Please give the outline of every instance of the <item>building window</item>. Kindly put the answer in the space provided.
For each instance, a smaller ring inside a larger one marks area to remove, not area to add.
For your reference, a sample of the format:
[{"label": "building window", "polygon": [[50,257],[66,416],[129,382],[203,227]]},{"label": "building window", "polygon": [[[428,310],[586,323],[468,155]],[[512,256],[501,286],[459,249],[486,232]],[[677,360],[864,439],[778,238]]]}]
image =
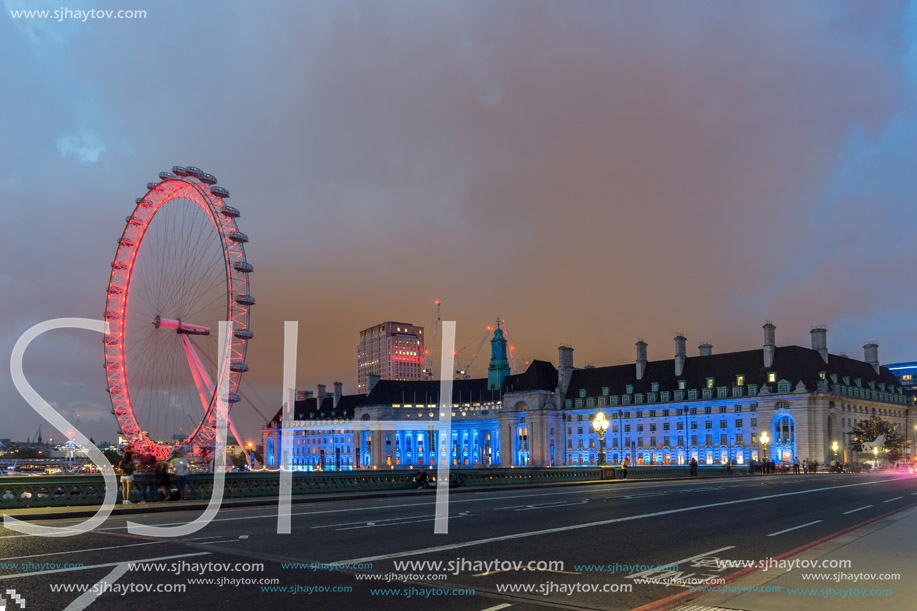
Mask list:
[{"label": "building window", "polygon": [[665,431],[669,431],[670,429],[670,423],[668,422],[664,422],[663,425],[663,430]]},{"label": "building window", "polygon": [[743,426],[743,420],[741,419],[735,419],[734,424],[736,429],[737,428],[742,428]]},{"label": "building window", "polygon": [[713,424],[711,420],[710,422],[709,420],[705,422],[705,428],[706,430],[710,430],[713,428]]},{"label": "building window", "polygon": [[736,378],[736,386],[744,386],[745,382],[745,376],[743,375],[737,375]]},{"label": "building window", "polygon": [[634,386],[632,385],[626,385],[626,394],[633,394],[634,390]]},{"label": "building window", "polygon": [[644,396],[642,393],[638,393],[634,395],[634,400],[636,404],[642,404],[644,400]]},{"label": "building window", "polygon": [[637,431],[638,433],[642,433],[644,431],[644,427],[643,424],[638,424],[637,427]]},{"label": "building window", "polygon": [[602,387],[601,392],[603,396],[608,396],[609,394],[609,387],[605,386],[606,387]]},{"label": "building window", "polygon": [[[652,382],[651,385],[651,391],[654,392],[658,392],[659,390],[659,383],[657,382]],[[907,379],[911,378],[910,377],[909,375],[906,379]]]},{"label": "building window", "polygon": [[707,388],[704,388],[702,394],[703,398],[705,399],[709,399],[712,397],[712,393],[711,389]]},{"label": "building window", "polygon": [[686,387],[686,381],[682,379],[683,380],[678,380],[677,385],[678,383],[678,389],[680,390],[684,390]]},{"label": "building window", "polygon": [[582,388],[583,389],[579,389],[579,397],[581,398],[585,398],[586,396],[586,389]]},{"label": "building window", "polygon": [[591,408],[595,406],[595,401],[593,397],[588,397],[586,403],[587,407]]},{"label": "building window", "polygon": [[750,426],[753,427],[757,427],[757,420],[756,418],[752,418],[750,421]]},{"label": "building window", "polygon": [[733,387],[733,397],[741,397],[743,388],[742,386],[737,386]]},{"label": "building window", "polygon": [[715,383],[715,379],[712,377],[708,377],[706,380],[706,388],[710,388],[711,389],[714,387]]},{"label": "building window", "polygon": [[728,425],[726,420],[725,419],[721,419],[720,422],[720,428],[727,428]]},{"label": "building window", "polygon": [[753,384],[749,384],[748,387],[748,394],[749,396],[753,396],[757,394],[758,392],[758,386]]},{"label": "building window", "polygon": [[624,431],[625,433],[629,433],[631,430],[631,425],[629,424],[625,424],[624,427]]},{"label": "building window", "polygon": [[775,377],[777,376],[776,372],[768,372],[767,377],[768,384],[769,383],[775,383],[777,378]]},{"label": "building window", "polygon": [[668,391],[663,391],[661,394],[661,401],[664,402],[668,402],[670,399],[670,392]]},{"label": "building window", "polygon": [[704,409],[704,413],[708,415],[712,413],[712,406],[706,406]]},{"label": "building window", "polygon": [[696,400],[697,398],[697,390],[695,389],[692,389],[688,390],[688,399],[691,400]]}]

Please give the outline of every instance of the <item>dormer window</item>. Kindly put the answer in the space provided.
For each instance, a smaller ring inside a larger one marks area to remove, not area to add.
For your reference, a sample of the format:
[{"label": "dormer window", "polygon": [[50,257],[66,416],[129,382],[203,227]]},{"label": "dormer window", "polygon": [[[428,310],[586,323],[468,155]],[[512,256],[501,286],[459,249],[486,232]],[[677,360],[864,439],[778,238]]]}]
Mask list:
[{"label": "dormer window", "polygon": [[634,390],[634,386],[632,385],[626,385],[626,394],[633,394]]},{"label": "dormer window", "polygon": [[581,398],[585,398],[586,396],[586,389],[579,389],[579,397]]},{"label": "dormer window", "polygon": [[707,377],[709,378],[706,378],[706,388],[711,389],[713,388],[715,383],[715,379],[711,377]]},{"label": "dormer window", "polygon": [[691,400],[696,400],[697,398],[697,390],[695,389],[690,389],[688,392],[688,399]]},{"label": "dormer window", "polygon": [[860,378],[855,378],[854,380],[854,384],[858,387],[862,387],[862,379]]},{"label": "dormer window", "polygon": [[654,392],[658,392],[659,390],[659,384],[658,382],[655,382],[651,383],[651,391]]},{"label": "dormer window", "polygon": [[681,390],[685,390],[686,386],[686,381],[682,379],[683,380],[678,380],[678,389]]},{"label": "dormer window", "polygon": [[775,383],[777,378],[776,376],[776,372],[768,372],[767,377],[768,384],[769,383]]},{"label": "dormer window", "polygon": [[736,386],[740,386],[738,387],[744,386],[745,382],[745,376],[743,375],[737,375],[736,378]]},{"label": "dormer window", "polygon": [[819,379],[824,380],[826,380],[826,372],[824,371],[819,371],[818,374]]},{"label": "dormer window", "polygon": [[605,386],[606,387],[602,387],[601,391],[603,396],[608,396],[609,394],[609,387]]}]

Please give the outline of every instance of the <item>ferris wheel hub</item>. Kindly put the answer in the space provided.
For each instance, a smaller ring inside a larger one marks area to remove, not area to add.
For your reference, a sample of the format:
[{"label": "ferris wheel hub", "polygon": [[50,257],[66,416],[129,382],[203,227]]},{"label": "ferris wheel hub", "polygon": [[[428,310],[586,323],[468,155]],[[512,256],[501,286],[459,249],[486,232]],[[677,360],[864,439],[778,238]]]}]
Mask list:
[{"label": "ferris wheel hub", "polygon": [[210,328],[203,326],[186,323],[182,323],[179,319],[165,319],[158,316],[153,320],[153,325],[157,328],[175,329],[178,334],[201,335],[210,335]]}]

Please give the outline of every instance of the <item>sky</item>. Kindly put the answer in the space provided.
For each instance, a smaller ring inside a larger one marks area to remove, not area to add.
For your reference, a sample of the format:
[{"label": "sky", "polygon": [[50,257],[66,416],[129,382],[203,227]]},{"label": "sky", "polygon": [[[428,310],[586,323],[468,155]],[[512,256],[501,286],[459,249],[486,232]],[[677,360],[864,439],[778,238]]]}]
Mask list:
[{"label": "sky", "polygon": [[[829,350],[860,358],[865,340],[877,340],[882,363],[917,359],[917,287],[907,271],[917,252],[912,198],[917,191],[917,4],[905,2],[537,2],[533,1],[353,2],[31,2],[3,0],[0,33],[0,234],[3,313],[0,354],[9,355],[17,338],[33,324],[59,317],[101,318],[115,243],[145,184],[174,165],[194,165],[216,175],[231,192],[252,264],[253,331],[244,386],[270,416],[280,407],[283,320],[299,320],[297,387],[342,381],[345,393],[355,392],[358,330],[389,319],[432,327],[434,300],[442,300],[442,319],[457,321],[457,345],[467,358],[488,323],[505,317],[520,359],[556,360],[557,345],[572,345],[576,366],[633,362],[635,340],[646,339],[650,360],[673,357],[675,333],[687,335],[690,357],[703,339],[720,352],[760,347],[764,320],[775,321],[778,345],[808,345],[812,325],[827,324]],[[25,374],[39,394],[96,441],[115,439],[97,334],[65,329],[35,339],[25,357]],[[7,370],[0,374],[0,439],[33,436],[42,420],[17,393]],[[12,17],[17,9],[62,9],[147,10],[145,19],[47,19]],[[244,435],[260,438],[261,417],[245,402],[235,409]],[[487,356],[477,359],[472,374],[485,375]]]}]

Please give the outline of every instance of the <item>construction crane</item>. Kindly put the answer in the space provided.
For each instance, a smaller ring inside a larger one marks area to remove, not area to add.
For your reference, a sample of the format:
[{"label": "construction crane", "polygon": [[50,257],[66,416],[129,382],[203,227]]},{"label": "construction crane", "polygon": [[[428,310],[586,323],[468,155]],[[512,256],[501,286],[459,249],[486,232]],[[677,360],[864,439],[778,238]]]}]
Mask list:
[{"label": "construction crane", "polygon": [[[518,371],[515,359],[515,345],[509,333],[505,319],[501,319],[503,327],[504,334],[509,342],[509,357],[513,373],[517,373]],[[524,367],[528,366],[529,362],[530,361],[524,360]]]},{"label": "construction crane", "polygon": [[436,342],[440,320],[440,312],[441,302],[435,299],[435,308],[432,339],[432,343],[424,350],[425,360],[425,367],[423,372],[425,379],[432,379],[434,375],[434,364]]},{"label": "construction crane", "polygon": [[469,371],[471,366],[485,343],[489,335],[493,332],[494,327],[489,325],[485,327],[485,331],[469,360],[463,368],[457,354],[455,360],[457,368],[456,373],[459,379],[469,379],[470,375]]}]

